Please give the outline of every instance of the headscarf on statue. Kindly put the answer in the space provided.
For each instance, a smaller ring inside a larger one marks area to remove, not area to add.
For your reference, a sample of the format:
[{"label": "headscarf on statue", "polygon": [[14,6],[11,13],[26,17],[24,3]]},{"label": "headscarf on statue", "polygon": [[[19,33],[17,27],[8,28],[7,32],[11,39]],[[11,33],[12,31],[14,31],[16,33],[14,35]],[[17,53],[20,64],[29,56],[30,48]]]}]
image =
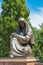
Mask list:
[{"label": "headscarf on statue", "polygon": [[[32,45],[34,45],[34,36],[31,28],[30,27],[28,22],[22,17],[18,19],[18,23],[19,22],[21,21],[25,23],[26,26],[23,30],[22,28],[22,33],[21,32],[19,24],[16,31],[17,34],[27,37],[30,37],[30,39],[29,43]],[[22,34],[23,32],[25,34]]]}]

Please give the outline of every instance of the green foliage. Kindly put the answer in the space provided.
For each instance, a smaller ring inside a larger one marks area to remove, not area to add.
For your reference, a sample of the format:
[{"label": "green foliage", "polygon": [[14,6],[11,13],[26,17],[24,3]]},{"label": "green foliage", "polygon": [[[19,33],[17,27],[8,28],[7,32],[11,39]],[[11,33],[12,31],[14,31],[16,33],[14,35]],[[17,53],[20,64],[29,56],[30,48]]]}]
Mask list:
[{"label": "green foliage", "polygon": [[0,57],[9,57],[10,43],[10,36],[13,31],[14,33],[16,29],[18,24],[17,25],[17,21],[19,17],[24,17],[28,22],[28,17],[30,12],[26,7],[25,0],[3,0],[2,5],[2,11],[0,19]]},{"label": "green foliage", "polygon": [[14,17],[14,19],[16,22],[19,17],[24,17],[27,21],[28,19],[28,18],[30,11],[26,8],[25,1],[26,0],[11,0],[13,1],[9,0],[5,1],[7,0],[3,0],[2,7],[3,11],[2,12],[2,17],[11,16],[9,17]]},{"label": "green foliage", "polygon": [[35,29],[34,28],[34,33],[35,45],[33,47],[34,56],[39,58],[42,59],[43,59],[43,29],[42,24],[39,30]]}]

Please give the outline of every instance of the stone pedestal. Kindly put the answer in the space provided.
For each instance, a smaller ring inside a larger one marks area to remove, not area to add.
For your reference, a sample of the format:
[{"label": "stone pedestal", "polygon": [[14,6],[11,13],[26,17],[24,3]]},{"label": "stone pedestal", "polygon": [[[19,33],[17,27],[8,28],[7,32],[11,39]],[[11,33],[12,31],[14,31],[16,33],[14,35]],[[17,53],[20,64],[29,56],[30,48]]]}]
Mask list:
[{"label": "stone pedestal", "polygon": [[43,65],[43,62],[42,64],[38,63],[36,59],[34,58],[15,58],[13,59],[0,59],[0,65]]}]

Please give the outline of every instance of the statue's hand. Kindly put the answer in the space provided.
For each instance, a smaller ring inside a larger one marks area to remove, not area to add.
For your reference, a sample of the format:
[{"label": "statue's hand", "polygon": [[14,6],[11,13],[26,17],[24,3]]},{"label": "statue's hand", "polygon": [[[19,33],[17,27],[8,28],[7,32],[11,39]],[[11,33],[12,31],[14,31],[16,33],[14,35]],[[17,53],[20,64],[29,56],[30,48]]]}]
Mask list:
[{"label": "statue's hand", "polygon": [[11,37],[17,36],[17,34],[15,33],[10,34],[13,36]]}]

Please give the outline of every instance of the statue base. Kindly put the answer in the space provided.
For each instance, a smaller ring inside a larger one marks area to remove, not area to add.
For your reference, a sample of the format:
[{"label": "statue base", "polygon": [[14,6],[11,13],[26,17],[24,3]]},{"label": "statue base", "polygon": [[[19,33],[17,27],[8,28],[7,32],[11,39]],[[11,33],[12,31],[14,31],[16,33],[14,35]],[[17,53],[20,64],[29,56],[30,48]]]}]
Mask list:
[{"label": "statue base", "polygon": [[39,65],[43,65],[43,64],[39,64],[41,63],[37,62],[37,59],[33,58],[27,58],[29,57],[24,58],[20,57],[20,58],[9,59],[5,58],[7,59],[2,58],[4,59],[1,58],[0,61],[0,65]]}]

